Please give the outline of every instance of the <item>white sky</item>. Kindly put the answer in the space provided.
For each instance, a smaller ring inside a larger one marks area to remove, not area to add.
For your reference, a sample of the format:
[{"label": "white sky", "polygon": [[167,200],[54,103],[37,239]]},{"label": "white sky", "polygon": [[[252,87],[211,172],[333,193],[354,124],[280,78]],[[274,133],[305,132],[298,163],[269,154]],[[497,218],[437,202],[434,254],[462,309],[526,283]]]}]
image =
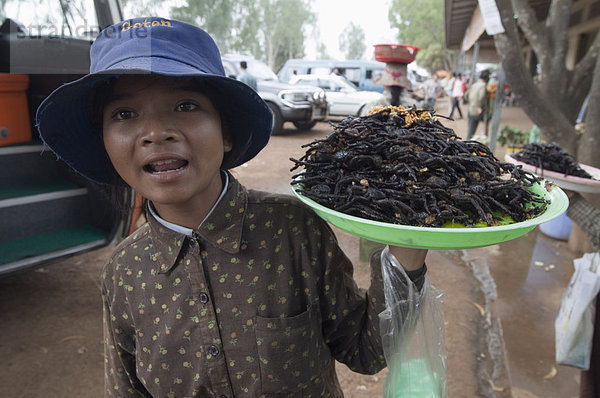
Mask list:
[{"label": "white sky", "polygon": [[[388,19],[388,11],[392,0],[312,0],[312,11],[317,15],[317,24],[320,34],[320,40],[326,45],[328,54],[333,58],[343,60],[345,55],[339,50],[339,36],[351,22],[361,27],[365,33],[366,47],[364,59],[372,59],[373,53],[373,44],[387,44],[396,43],[396,30],[390,27]],[[317,50],[316,41],[309,35],[305,51],[307,59],[316,58]]]},{"label": "white sky", "polygon": [[[365,34],[366,50],[363,59],[373,59],[373,44],[385,44],[396,43],[396,30],[390,28],[388,20],[388,11],[392,0],[312,0],[310,3],[317,18],[317,25],[320,41],[324,43],[327,48],[327,53],[333,58],[343,60],[345,55],[339,50],[339,38],[344,29],[352,22],[362,28]],[[12,0],[6,6],[9,15],[21,15],[21,19],[25,19],[23,13],[28,14],[42,10],[47,13],[49,9],[57,7],[58,3],[54,0],[42,0],[41,7],[31,7],[31,3],[41,0]],[[317,42],[311,29],[307,36],[305,52],[306,59],[315,59],[317,52]],[[181,0],[157,0],[163,3],[176,3]],[[76,0],[86,3],[91,0]],[[20,22],[27,24],[26,19]],[[92,6],[87,8],[92,11]],[[43,32],[34,32],[38,34]]]}]

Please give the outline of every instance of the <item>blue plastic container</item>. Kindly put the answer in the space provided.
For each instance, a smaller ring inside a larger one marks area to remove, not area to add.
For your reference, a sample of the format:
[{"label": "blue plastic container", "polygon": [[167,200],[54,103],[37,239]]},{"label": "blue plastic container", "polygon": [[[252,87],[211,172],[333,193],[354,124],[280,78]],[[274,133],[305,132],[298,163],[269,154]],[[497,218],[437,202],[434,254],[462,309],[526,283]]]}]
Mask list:
[{"label": "blue plastic container", "polygon": [[566,212],[554,219],[545,223],[540,224],[540,230],[546,235],[555,239],[564,240],[568,240],[571,232],[572,226],[572,220],[567,216]]}]

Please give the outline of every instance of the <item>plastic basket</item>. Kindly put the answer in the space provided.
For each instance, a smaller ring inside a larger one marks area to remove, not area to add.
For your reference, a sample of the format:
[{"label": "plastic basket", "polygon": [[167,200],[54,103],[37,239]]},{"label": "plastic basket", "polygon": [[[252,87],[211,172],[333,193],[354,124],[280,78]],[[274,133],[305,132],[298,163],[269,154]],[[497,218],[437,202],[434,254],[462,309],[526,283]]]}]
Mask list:
[{"label": "plastic basket", "polygon": [[373,46],[375,47],[374,54],[376,60],[381,62],[402,63],[407,64],[413,62],[420,48],[414,46],[399,44],[379,44]]}]

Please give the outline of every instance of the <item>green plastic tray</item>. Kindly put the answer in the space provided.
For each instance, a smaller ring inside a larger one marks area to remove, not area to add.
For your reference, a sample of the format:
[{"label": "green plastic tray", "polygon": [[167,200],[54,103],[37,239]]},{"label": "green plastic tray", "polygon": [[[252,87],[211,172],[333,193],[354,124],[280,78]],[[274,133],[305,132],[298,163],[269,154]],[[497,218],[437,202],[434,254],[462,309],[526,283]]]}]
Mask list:
[{"label": "green plastic tray", "polygon": [[449,250],[474,248],[488,246],[518,238],[530,231],[538,225],[549,221],[559,216],[565,212],[569,203],[566,195],[558,186],[551,184],[552,188],[549,192],[545,189],[546,181],[542,180],[533,185],[530,190],[542,196],[550,202],[544,213],[534,218],[521,222],[498,226],[488,227],[450,228],[408,226],[374,221],[338,212],[321,205],[297,192],[297,185],[292,186],[292,190],[299,199],[313,209],[320,217],[342,230],[354,235],[378,242],[391,245],[415,248]]}]

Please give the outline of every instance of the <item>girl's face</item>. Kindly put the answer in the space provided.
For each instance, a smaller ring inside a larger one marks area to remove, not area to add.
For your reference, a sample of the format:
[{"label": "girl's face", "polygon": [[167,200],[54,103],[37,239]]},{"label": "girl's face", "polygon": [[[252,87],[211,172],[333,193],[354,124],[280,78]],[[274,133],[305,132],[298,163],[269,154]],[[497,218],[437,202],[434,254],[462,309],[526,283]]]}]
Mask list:
[{"label": "girl's face", "polygon": [[[122,76],[113,87],[103,111],[103,139],[106,150],[117,172],[138,193],[152,201],[159,214],[168,221],[196,228],[203,217],[202,212],[208,212],[220,194],[222,187],[220,168],[225,152],[231,151],[231,143],[223,137],[220,116],[208,97],[190,88],[189,82],[164,77],[138,76]],[[189,225],[181,222],[187,218]]]}]

